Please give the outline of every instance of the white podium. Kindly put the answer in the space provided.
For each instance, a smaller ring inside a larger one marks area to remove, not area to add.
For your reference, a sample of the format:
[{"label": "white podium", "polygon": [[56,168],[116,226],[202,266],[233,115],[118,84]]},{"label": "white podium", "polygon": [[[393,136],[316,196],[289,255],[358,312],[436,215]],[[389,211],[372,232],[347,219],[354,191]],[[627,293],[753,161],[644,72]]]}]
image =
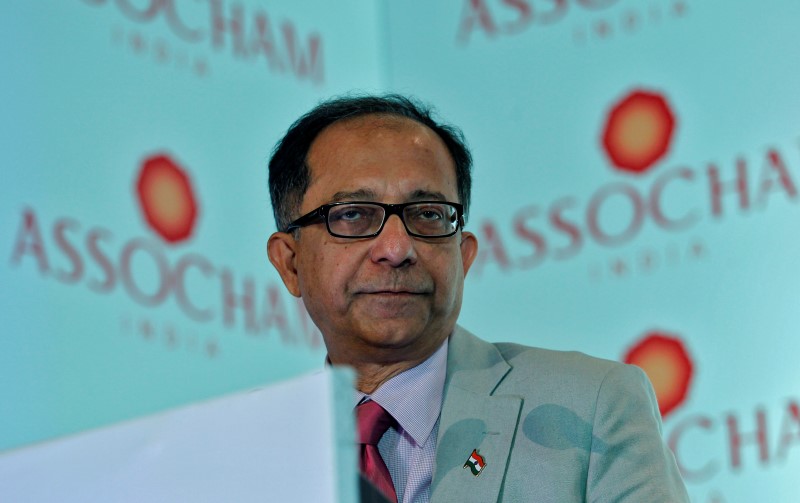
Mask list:
[{"label": "white podium", "polygon": [[0,501],[17,503],[30,502],[307,502],[349,503],[358,501],[355,429],[352,408],[353,373],[345,369],[333,369],[248,392],[223,397],[65,438],[7,452],[0,455]]}]

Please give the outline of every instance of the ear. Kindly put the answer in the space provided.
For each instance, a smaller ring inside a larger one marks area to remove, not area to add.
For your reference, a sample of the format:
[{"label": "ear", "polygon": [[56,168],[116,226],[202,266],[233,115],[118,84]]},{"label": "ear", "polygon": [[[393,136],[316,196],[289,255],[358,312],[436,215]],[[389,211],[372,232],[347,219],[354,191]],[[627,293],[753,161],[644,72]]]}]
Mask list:
[{"label": "ear", "polygon": [[297,269],[295,265],[297,241],[291,234],[283,232],[276,232],[271,235],[267,244],[267,251],[269,259],[280,275],[284,284],[289,292],[296,297],[300,297],[300,293]]},{"label": "ear", "polygon": [[470,232],[462,232],[461,236],[460,251],[461,251],[464,276],[466,276],[471,266],[477,255],[478,249],[478,241],[475,235]]}]

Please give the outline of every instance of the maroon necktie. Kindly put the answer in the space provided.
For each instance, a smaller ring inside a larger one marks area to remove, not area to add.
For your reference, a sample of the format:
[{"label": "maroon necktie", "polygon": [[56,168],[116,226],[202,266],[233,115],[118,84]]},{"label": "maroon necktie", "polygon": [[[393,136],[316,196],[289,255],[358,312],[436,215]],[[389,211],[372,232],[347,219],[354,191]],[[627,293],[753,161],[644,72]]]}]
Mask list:
[{"label": "maroon necktie", "polygon": [[358,406],[356,410],[357,416],[359,439],[361,445],[359,466],[361,473],[391,501],[397,503],[397,497],[389,471],[379,452],[377,445],[384,433],[396,423],[393,417],[377,403],[373,401],[367,401]]}]

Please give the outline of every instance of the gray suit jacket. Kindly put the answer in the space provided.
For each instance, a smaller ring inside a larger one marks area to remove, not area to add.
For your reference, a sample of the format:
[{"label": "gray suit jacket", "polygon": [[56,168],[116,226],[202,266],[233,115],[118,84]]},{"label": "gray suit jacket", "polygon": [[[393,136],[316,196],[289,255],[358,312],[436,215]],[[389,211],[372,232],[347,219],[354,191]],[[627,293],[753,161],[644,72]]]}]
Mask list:
[{"label": "gray suit jacket", "polygon": [[[432,486],[432,503],[451,502],[603,502],[652,503],[689,501],[673,456],[662,441],[660,416],[652,388],[645,374],[636,367],[590,357],[581,353],[552,351],[505,343],[491,345],[458,326],[449,341],[447,370]],[[464,466],[474,448],[485,460],[485,467],[477,477]]]}]

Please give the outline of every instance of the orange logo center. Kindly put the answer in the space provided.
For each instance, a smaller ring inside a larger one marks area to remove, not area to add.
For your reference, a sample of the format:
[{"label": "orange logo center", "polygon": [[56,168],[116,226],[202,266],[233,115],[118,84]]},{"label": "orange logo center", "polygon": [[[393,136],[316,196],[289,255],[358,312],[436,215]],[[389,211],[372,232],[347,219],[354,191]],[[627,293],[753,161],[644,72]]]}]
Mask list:
[{"label": "orange logo center", "polygon": [[620,170],[635,173],[643,173],[667,153],[675,126],[675,119],[666,100],[659,94],[638,90],[631,93],[615,105],[610,112],[604,128],[602,140],[604,148],[611,162]]},{"label": "orange logo center", "polygon": [[142,166],[137,183],[137,191],[140,207],[149,226],[166,241],[170,243],[176,243],[184,240],[191,236],[197,215],[197,206],[190,181],[185,171],[166,155],[156,155],[145,160]]},{"label": "orange logo center", "polygon": [[624,362],[638,366],[644,370],[653,385],[661,414],[665,417],[685,400],[694,371],[692,362],[682,341],[676,337],[665,333],[652,332],[631,348],[624,358]]}]

